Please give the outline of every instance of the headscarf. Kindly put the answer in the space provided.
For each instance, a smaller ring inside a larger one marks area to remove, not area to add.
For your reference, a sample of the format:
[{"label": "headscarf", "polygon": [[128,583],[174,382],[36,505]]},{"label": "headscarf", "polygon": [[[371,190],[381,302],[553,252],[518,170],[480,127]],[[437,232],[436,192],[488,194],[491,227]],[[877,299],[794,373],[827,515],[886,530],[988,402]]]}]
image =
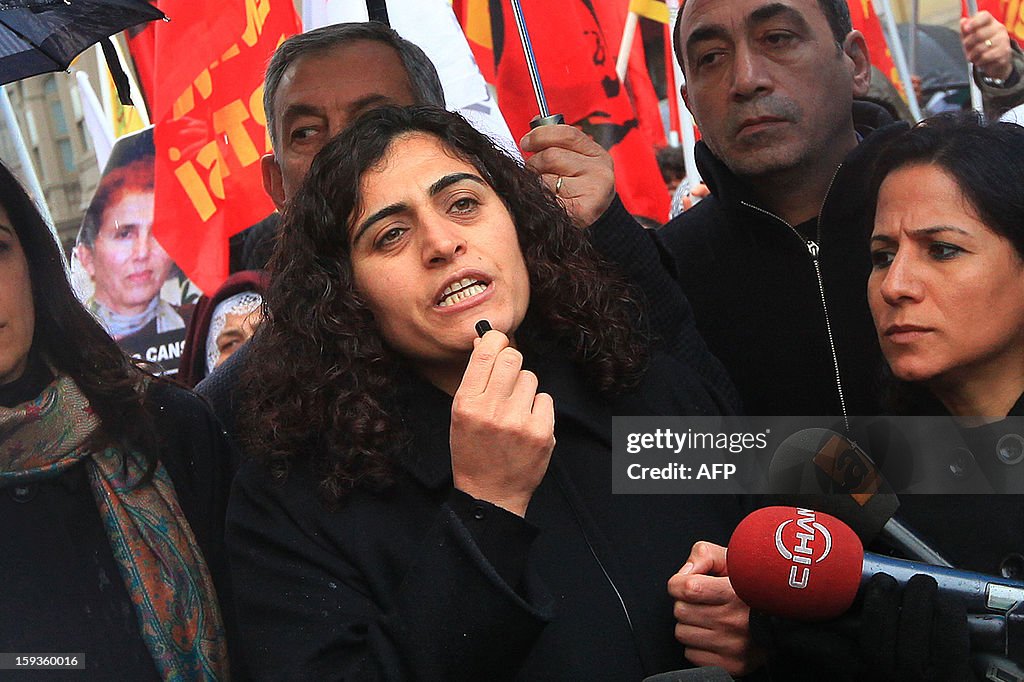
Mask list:
[{"label": "headscarf", "polygon": [[259,293],[252,291],[245,291],[226,299],[217,305],[212,315],[209,329],[206,340],[206,374],[209,375],[213,371],[220,356],[217,341],[226,324],[228,315],[250,315],[258,312],[262,306],[263,298]]},{"label": "headscarf", "polygon": [[249,270],[233,273],[211,297],[204,296],[200,298],[192,315],[186,331],[185,342],[176,379],[187,387],[193,387],[207,375],[206,362],[207,339],[210,335],[210,327],[214,310],[219,303],[243,291],[265,292],[269,282],[269,277],[264,271]]},{"label": "headscarf", "polygon": [[60,375],[36,398],[12,408],[0,408],[0,487],[52,478],[80,461],[87,467],[88,477],[116,561],[135,610],[140,632],[163,680],[217,680],[229,678],[225,637],[215,589],[194,535],[180,507],[173,485],[163,465],[158,463],[149,481],[140,485],[146,474],[146,460],[138,453],[111,446],[99,449],[88,447],[101,422],[73,379]]}]

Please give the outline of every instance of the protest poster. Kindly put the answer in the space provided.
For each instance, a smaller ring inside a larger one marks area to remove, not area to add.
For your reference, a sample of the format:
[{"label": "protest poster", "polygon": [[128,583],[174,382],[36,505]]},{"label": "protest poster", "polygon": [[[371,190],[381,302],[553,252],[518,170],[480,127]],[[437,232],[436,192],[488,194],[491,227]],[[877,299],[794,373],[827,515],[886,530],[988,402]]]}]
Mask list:
[{"label": "protest poster", "polygon": [[157,364],[163,373],[174,374],[177,370],[189,317],[200,292],[191,284],[154,235],[154,158],[153,129],[150,127],[117,140],[83,220],[72,256],[72,278],[79,298],[125,351],[135,357]]}]

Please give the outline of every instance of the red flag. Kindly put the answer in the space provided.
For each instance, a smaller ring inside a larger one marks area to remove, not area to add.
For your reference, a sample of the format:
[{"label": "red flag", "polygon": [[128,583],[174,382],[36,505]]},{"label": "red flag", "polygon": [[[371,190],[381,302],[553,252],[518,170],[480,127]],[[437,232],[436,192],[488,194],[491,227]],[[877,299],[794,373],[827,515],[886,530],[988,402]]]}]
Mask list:
[{"label": "red flag", "polygon": [[874,10],[871,0],[848,0],[853,27],[864,35],[868,48],[871,63],[889,79],[906,100],[906,95],[891,52],[889,48],[879,19]]},{"label": "red flag", "polygon": [[150,22],[127,29],[126,34],[128,49],[135,67],[142,96],[148,108],[152,106],[154,75],[155,47],[155,32],[156,22]]},{"label": "red flag", "polygon": [[[522,4],[550,110],[564,115],[567,122],[580,127],[610,152],[615,162],[617,189],[629,212],[662,222],[668,216],[669,200],[654,156],[653,143],[643,131],[629,96],[615,74],[615,62],[622,29],[608,26],[604,9],[598,11],[591,0],[565,0],[554,15],[545,0],[523,0]],[[521,45],[509,3],[502,1],[500,11],[492,14],[493,41],[497,72],[496,84],[499,104],[516,139],[529,131],[529,121],[538,111]]]},{"label": "red flag", "polygon": [[[652,148],[664,146],[666,142],[664,127],[660,112],[659,101],[654,89],[646,59],[641,32],[638,27],[631,49],[626,76],[626,87],[641,127]],[[594,0],[598,16],[608,36],[617,36],[620,40],[624,30],[627,13],[627,9],[620,0]],[[651,5],[663,5],[665,3],[656,1],[644,3],[642,8],[647,12],[656,13]],[[619,39],[611,43],[618,46]],[[667,23],[667,7],[665,9]]]},{"label": "red flag", "polygon": [[156,170],[154,234],[159,242],[194,283],[209,296],[228,276],[228,238],[271,213],[274,207],[262,188],[259,158],[270,150],[262,103],[264,66],[279,42],[302,29],[291,0],[235,0],[215,3],[196,0],[162,0],[160,6],[173,21],[156,26],[155,39],[153,119],[155,126]]}]

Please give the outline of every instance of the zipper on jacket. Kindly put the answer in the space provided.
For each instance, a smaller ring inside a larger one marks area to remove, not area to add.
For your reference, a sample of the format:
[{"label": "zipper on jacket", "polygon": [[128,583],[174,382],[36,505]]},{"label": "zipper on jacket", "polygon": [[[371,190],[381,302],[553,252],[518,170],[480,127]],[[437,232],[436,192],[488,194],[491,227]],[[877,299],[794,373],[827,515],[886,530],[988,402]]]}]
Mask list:
[{"label": "zipper on jacket", "polygon": [[807,240],[789,223],[777,215],[745,201],[739,202],[744,206],[768,216],[789,228],[792,233],[798,238],[808,251],[814,268],[821,302],[826,324],[826,329],[833,365],[835,379],[844,425],[848,434],[850,429],[848,416],[838,360],[838,356],[834,340],[821,272],[819,258],[822,224],[822,215],[824,207],[836,178],[843,165],[839,165],[833,175],[817,218],[817,243],[813,240]]}]

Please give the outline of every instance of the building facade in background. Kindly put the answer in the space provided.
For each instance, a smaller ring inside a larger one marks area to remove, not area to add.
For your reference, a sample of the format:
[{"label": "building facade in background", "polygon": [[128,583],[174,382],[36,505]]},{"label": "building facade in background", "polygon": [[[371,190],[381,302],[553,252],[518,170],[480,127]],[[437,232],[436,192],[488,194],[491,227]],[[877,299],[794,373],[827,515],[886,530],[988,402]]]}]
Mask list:
[{"label": "building facade in background", "polygon": [[[72,73],[58,72],[44,74],[5,86],[62,244],[67,254],[73,247],[83,216],[96,188],[100,174],[92,144],[86,125],[76,79]],[[27,171],[20,164],[13,136],[0,117],[0,159],[29,187]],[[83,68],[89,73],[92,83],[98,83],[100,74],[91,50],[78,59],[73,69]]]}]

